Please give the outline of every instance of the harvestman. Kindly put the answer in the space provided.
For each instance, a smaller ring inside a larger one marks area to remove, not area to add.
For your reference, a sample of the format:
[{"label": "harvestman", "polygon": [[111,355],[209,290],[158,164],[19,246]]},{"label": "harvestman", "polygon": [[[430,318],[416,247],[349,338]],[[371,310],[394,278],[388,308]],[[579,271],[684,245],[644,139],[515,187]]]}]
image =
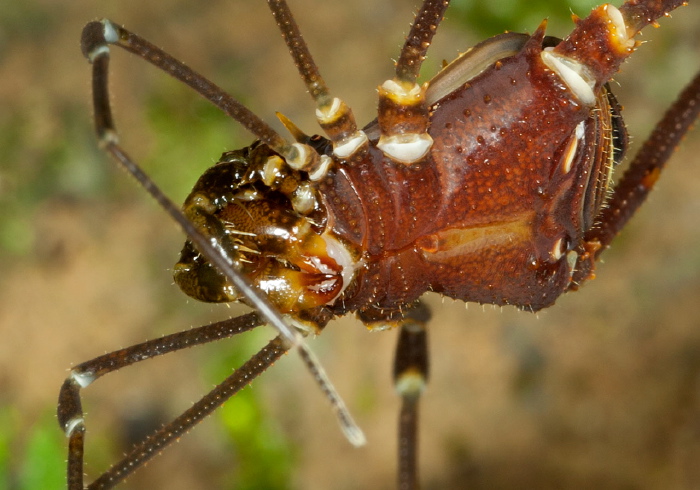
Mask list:
[{"label": "harvestman", "polygon": [[[633,38],[639,30],[684,3],[679,0],[647,0],[597,8],[563,41],[545,37],[543,23],[532,36],[508,33],[490,39],[461,55],[424,86],[416,83],[420,67],[449,1],[426,0],[419,11],[396,64],[396,75],[379,86],[378,118],[360,130],[347,104],[330,94],[284,1],[268,1],[317,111],[318,120],[327,137],[307,136],[283,116],[279,117],[296,141],[290,143],[221,89],[150,43],[108,20],[88,23],[83,32],[82,51],[92,64],[96,130],[102,147],[129,171],[180,225],[189,239],[175,268],[175,280],[187,294],[205,301],[244,301],[258,312],[125,348],[76,366],[60,390],[58,419],[69,438],[68,485],[71,490],[83,489],[83,450],[85,429],[79,392],[100,376],[142,360],[237,334],[269,322],[280,334],[216,388],[170,424],[153,434],[88,487],[111,488],[222,404],[290,349],[297,350],[335,409],[346,437],[355,445],[365,440],[302,338],[302,332],[320,332],[333,317],[353,311],[371,328],[401,327],[395,365],[396,386],[403,399],[399,433],[399,487],[417,488],[417,404],[428,374],[425,325],[430,315],[416,300],[429,289],[457,299],[540,310],[593,275],[595,261],[645,199],[667,159],[700,112],[700,76],[696,76],[662,120],[615,188],[608,190],[612,169],[624,153],[627,138],[617,102],[606,84],[638,44]],[[185,83],[252,132],[259,141],[245,149],[229,152],[199,179],[181,212],[119,146],[110,107],[107,80],[110,45],[123,47]]]}]

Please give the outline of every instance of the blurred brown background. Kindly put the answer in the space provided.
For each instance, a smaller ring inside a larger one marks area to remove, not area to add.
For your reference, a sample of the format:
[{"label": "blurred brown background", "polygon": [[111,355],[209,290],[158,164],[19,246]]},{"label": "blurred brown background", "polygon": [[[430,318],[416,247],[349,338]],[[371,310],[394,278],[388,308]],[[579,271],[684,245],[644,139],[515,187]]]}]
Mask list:
[{"label": "blurred brown background", "polygon": [[[264,2],[167,0],[106,2],[35,0],[3,7],[0,13],[0,396],[0,488],[58,488],[62,479],[65,441],[55,421],[55,400],[67,368],[104,352],[237,313],[240,309],[194,304],[177,291],[169,275],[183,239],[159,209],[96,148],[91,126],[90,68],[79,51],[79,34],[86,21],[105,16],[136,31],[224,86],[270,123],[280,110],[308,132],[316,132],[312,108]],[[432,379],[422,407],[421,472],[425,488],[699,488],[700,482],[700,135],[697,130],[688,137],[644,209],[605,256],[596,280],[539,315],[427,297],[435,312],[431,333]],[[353,450],[343,438],[325,402],[295,356],[287,356],[240,398],[248,402],[228,406],[133,478],[122,488],[394,488],[397,402],[389,379],[395,332],[369,333],[350,317],[331,324],[320,338],[311,343],[369,438],[368,446]],[[173,81],[125,52],[113,51],[113,100],[123,144],[179,202],[197,177],[223,151],[248,144],[252,138]],[[123,452],[129,432],[164,421],[186,407],[274,334],[263,330],[256,335],[162,358],[102,379],[83,393],[88,425],[88,472],[92,477]],[[404,0],[354,1],[292,0],[290,5],[331,88],[352,106],[360,122],[374,118],[375,86],[388,78],[417,2]],[[700,68],[700,10],[693,4],[644,34],[648,42],[619,75],[617,92],[636,148],[684,83]],[[594,2],[474,2],[454,5],[433,46],[423,73],[434,73],[441,62],[478,41],[505,29],[533,30],[542,18],[550,16],[550,33],[563,36],[570,27],[569,8],[583,17]]]}]

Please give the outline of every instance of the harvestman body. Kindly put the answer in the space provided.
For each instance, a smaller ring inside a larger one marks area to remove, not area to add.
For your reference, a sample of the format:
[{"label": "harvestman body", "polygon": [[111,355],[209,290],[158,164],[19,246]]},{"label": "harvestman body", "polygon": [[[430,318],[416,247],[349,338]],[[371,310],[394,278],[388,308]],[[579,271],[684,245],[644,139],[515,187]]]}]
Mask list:
[{"label": "harvestman body", "polygon": [[[396,75],[379,86],[378,118],[360,129],[347,105],[329,92],[284,1],[268,1],[316,109],[316,116],[327,137],[307,136],[283,116],[279,116],[295,140],[291,143],[214,84],[138,36],[109,21],[90,22],[83,31],[82,49],[92,64],[96,129],[102,146],[139,181],[182,227],[188,238],[175,271],[175,281],[190,296],[209,302],[244,301],[258,312],[125,348],[76,366],[60,390],[58,419],[69,438],[68,488],[83,489],[84,422],[79,391],[104,374],[145,359],[227,337],[270,322],[280,334],[216,388],[170,424],[154,433],[88,487],[111,488],[206,416],[291,349],[297,350],[335,409],[346,437],[355,445],[365,439],[302,338],[302,332],[320,332],[333,317],[351,312],[371,328],[401,327],[395,365],[396,386],[403,400],[399,433],[399,487],[417,488],[417,404],[428,374],[425,325],[430,315],[417,298],[431,290],[456,299],[539,310],[593,276],[596,260],[647,196],[667,159],[700,112],[700,75],[683,91],[614,189],[609,188],[612,171],[626,149],[626,133],[617,102],[606,84],[639,43],[633,38],[641,29],[684,3],[679,0],[650,0],[598,7],[563,41],[545,37],[545,22],[531,35],[506,33],[490,39],[461,55],[425,85],[416,84],[420,66],[449,2],[426,0],[419,11],[396,64]],[[145,59],[194,89],[253,133],[259,141],[245,149],[228,152],[199,179],[181,211],[149,179],[119,145],[111,113],[107,83],[110,45],[117,45]]]}]

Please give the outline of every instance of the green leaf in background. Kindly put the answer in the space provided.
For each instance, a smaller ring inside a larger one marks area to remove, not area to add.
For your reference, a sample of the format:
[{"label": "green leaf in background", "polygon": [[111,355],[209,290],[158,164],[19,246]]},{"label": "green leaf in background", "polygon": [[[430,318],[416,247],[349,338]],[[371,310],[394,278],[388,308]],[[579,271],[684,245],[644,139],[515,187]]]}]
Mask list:
[{"label": "green leaf in background", "polygon": [[46,413],[30,428],[24,430],[23,418],[18,411],[10,406],[1,406],[0,414],[0,488],[10,490],[26,490],[57,489],[65,487],[65,439],[59,430],[55,430],[57,426],[54,413]]}]

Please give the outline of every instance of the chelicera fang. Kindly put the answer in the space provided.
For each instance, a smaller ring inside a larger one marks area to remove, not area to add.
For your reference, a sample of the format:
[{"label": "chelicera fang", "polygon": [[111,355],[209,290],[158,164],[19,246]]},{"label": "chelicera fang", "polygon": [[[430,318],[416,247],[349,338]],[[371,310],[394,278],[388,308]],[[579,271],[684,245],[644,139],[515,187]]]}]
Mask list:
[{"label": "chelicera fang", "polygon": [[[349,441],[360,445],[364,438],[302,339],[303,333],[319,333],[333,317],[353,312],[370,329],[400,328],[394,371],[397,389],[403,400],[399,429],[399,488],[417,488],[417,435],[418,401],[429,373],[425,326],[431,314],[417,300],[427,290],[460,300],[537,310],[550,306],[564,291],[575,290],[594,274],[595,262],[647,196],[669,156],[700,112],[700,76],[696,76],[664,117],[616,187],[609,186],[614,165],[623,158],[627,137],[617,101],[606,84],[637,46],[636,33],[684,3],[679,0],[645,0],[598,7],[563,41],[546,37],[544,23],[531,35],[508,33],[495,36],[463,54],[422,87],[416,81],[424,57],[449,1],[424,1],[397,61],[395,77],[379,86],[378,118],[360,129],[346,103],[330,94],[284,1],[268,2],[307,88],[317,106],[317,118],[327,137],[308,136],[283,116],[279,116],[295,140],[291,144],[218,87],[135,34],[107,20],[89,23],[83,31],[82,50],[92,64],[96,128],[103,148],[132,173],[184,229],[188,238],[174,271],[177,284],[190,296],[208,302],[244,301],[258,312],[121,349],[76,366],[60,390],[58,420],[69,437],[68,488],[83,489],[84,421],[78,392],[102,375],[148,358],[241,333],[264,323],[272,323],[281,334],[230,377],[171,424],[158,431],[87,487],[111,488],[231,397],[291,348],[298,351],[330,399]],[[110,108],[107,80],[110,45],[118,45],[146,60],[190,86],[249,130],[259,140],[245,149],[228,152],[198,180],[181,213],[124,152],[118,142]]]}]

